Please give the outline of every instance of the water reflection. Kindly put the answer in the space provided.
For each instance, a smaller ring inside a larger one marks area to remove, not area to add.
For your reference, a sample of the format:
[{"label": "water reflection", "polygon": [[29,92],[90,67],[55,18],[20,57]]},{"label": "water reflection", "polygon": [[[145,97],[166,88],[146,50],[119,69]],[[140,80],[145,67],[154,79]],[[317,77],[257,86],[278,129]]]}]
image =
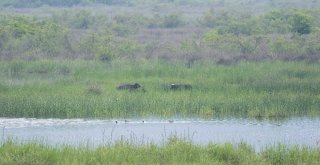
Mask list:
[{"label": "water reflection", "polygon": [[262,147],[269,145],[280,143],[291,145],[304,145],[312,147],[319,147],[320,139],[320,118],[313,118],[301,117],[282,120],[237,119],[233,118],[227,119],[201,120],[197,119],[179,120],[168,120],[146,119],[140,120],[136,119],[100,120],[70,119],[52,119],[0,118],[0,128],[2,128],[1,141],[11,137],[23,142],[28,142],[36,140],[52,145],[59,145],[63,144],[74,145],[83,145],[96,146],[110,143],[121,139],[136,143],[146,143],[151,142],[161,144],[165,143],[167,138],[174,135],[184,139],[189,140],[197,144],[206,144],[210,142],[219,143],[229,142],[238,143],[243,141],[253,145],[258,150]]}]

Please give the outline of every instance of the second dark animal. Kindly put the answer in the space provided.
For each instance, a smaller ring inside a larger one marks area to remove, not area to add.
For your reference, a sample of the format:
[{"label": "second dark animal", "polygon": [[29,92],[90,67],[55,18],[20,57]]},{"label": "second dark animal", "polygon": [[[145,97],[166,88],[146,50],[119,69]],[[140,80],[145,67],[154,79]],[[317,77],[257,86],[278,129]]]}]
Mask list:
[{"label": "second dark animal", "polygon": [[191,90],[192,88],[193,87],[189,84],[171,84],[170,86],[170,90]]},{"label": "second dark animal", "polygon": [[117,89],[120,90],[133,90],[137,89],[141,87],[141,85],[137,83],[133,83],[135,84],[123,84],[118,86]]}]

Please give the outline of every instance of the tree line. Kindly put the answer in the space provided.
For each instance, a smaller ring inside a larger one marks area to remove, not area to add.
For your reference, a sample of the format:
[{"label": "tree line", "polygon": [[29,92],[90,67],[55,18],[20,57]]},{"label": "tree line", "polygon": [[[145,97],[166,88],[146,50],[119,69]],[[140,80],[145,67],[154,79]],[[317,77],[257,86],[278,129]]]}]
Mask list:
[{"label": "tree line", "polygon": [[[64,10],[47,17],[26,16],[14,14],[0,14],[0,58],[33,58],[44,57],[53,58],[57,57],[68,58],[74,58],[99,59],[103,61],[107,61],[117,58],[134,58],[138,56],[150,57],[150,54],[166,50],[173,58],[186,58],[190,60],[220,56],[231,58],[258,59],[300,59],[317,58],[320,51],[320,34],[318,16],[319,12],[315,10],[273,10],[259,15],[215,10],[211,9],[194,19],[187,19],[182,15],[175,13],[142,15],[138,13],[128,14],[121,13],[110,16],[86,9],[71,11]],[[161,41],[148,40],[142,42],[137,35],[142,29],[157,29],[158,33],[163,29],[190,29],[203,29],[198,38],[190,38],[174,44],[161,46]]]}]

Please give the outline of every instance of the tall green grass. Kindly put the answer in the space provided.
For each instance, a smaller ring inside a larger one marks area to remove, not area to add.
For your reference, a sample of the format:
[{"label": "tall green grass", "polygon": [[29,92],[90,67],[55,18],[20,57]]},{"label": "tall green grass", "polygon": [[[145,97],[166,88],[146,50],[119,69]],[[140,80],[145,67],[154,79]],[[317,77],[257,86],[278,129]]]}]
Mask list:
[{"label": "tall green grass", "polygon": [[320,150],[315,148],[310,148],[304,147],[279,145],[269,146],[257,152],[249,145],[244,143],[236,144],[227,143],[223,144],[209,144],[204,146],[192,144],[191,142],[186,141],[173,137],[168,140],[168,142],[162,145],[156,145],[151,143],[145,144],[135,144],[124,141],[119,141],[115,143],[96,148],[63,146],[61,147],[54,147],[35,142],[27,144],[20,144],[9,140],[0,145],[0,164],[30,164],[34,165],[39,164],[123,164],[204,164],[255,165],[290,165],[294,164],[299,165],[318,165],[320,162]]},{"label": "tall green grass", "polygon": [[[320,115],[320,63],[307,64],[303,62],[282,62],[278,61],[268,62],[245,62],[229,66],[219,65],[209,61],[196,61],[191,68],[183,61],[145,60],[138,61],[120,60],[107,63],[96,61],[73,60],[61,61],[45,60],[43,61],[0,61],[0,117],[7,117],[65,118],[128,118],[160,117],[158,118],[175,117],[179,118],[192,117],[211,118],[225,116],[256,117],[282,117],[308,115],[312,116]],[[129,91],[120,91],[116,89],[117,84],[139,82],[145,90]],[[171,83],[187,83],[192,85],[192,90],[171,91],[167,89]]]}]

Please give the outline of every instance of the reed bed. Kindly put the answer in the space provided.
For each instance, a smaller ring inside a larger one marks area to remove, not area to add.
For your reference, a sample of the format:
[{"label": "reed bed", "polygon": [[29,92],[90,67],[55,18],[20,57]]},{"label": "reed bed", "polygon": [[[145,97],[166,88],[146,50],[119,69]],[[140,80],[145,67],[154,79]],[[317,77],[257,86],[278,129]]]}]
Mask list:
[{"label": "reed bed", "polygon": [[221,144],[217,144],[211,143],[207,145],[196,145],[188,141],[172,137],[163,145],[156,145],[151,143],[145,144],[135,144],[125,141],[121,141],[96,148],[63,146],[59,147],[54,147],[40,143],[35,142],[26,144],[16,142],[9,140],[0,145],[0,164],[31,164],[35,165],[40,164],[220,164],[267,165],[271,164],[292,165],[292,164],[301,165],[305,164],[312,165],[316,165],[320,163],[320,150],[316,148],[311,148],[295,146],[287,146],[279,144],[267,147],[258,152],[255,151],[252,146],[245,143],[233,144],[229,143]]},{"label": "reed bed", "polygon": [[[190,66],[185,61],[149,60],[127,60],[123,59],[109,62],[78,60],[67,60],[63,61],[55,60],[25,61],[0,61],[0,117],[65,118],[137,118],[154,117],[163,118],[174,117],[179,118],[192,117],[209,118],[233,116],[246,117],[267,117],[314,116],[320,114],[320,63],[270,61],[258,62],[243,62],[227,66],[219,65],[212,61],[196,61]],[[132,91],[121,91],[116,89],[117,85],[124,83],[135,83],[141,84],[143,89]],[[168,86],[173,83],[183,83],[192,85],[192,90],[171,91]]]}]

